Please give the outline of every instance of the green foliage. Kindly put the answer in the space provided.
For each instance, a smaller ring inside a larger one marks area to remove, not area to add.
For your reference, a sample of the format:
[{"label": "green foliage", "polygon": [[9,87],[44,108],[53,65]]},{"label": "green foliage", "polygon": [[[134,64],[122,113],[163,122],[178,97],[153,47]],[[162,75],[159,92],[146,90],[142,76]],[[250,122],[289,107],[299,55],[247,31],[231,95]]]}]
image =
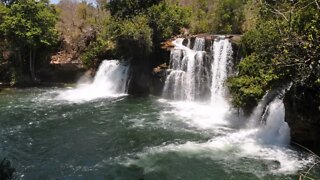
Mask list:
[{"label": "green foliage", "polygon": [[160,0],[115,0],[110,0],[108,4],[107,3],[107,7],[110,11],[112,16],[115,17],[123,19],[128,18],[130,18],[145,12],[148,8],[162,1]]},{"label": "green foliage", "polygon": [[160,3],[160,4],[152,6],[152,7],[148,9],[149,23],[154,32],[153,34],[155,42],[158,43],[167,39],[168,39],[174,35],[181,33],[180,30],[184,27],[188,27],[189,23],[190,25],[190,20],[191,12],[189,8],[183,7],[176,5],[172,5],[165,3]]},{"label": "green foliage", "polygon": [[279,28],[283,28],[285,27],[280,27],[278,26],[276,21],[266,21],[264,22],[260,22],[255,29],[251,30],[244,34],[244,35],[241,39],[241,43],[242,45],[245,49],[246,55],[249,55],[254,52],[259,52],[258,55],[264,58],[269,60],[273,58],[274,54],[278,49],[278,45],[281,41],[281,35],[279,31],[278,30]]},{"label": "green foliage", "polygon": [[266,91],[271,88],[271,84],[279,80],[279,76],[274,72],[276,70],[273,68],[267,67],[268,59],[265,60],[255,54],[251,54],[242,60],[238,66],[239,73],[237,77],[232,77],[228,80],[228,84],[230,91],[233,96],[233,102],[236,107],[242,107],[251,108],[255,106],[258,100],[260,100]]},{"label": "green foliage", "polygon": [[[3,22],[4,18],[7,14],[9,10],[9,9],[2,4],[0,2],[0,23]],[[0,52],[4,52],[6,49],[7,43],[5,41],[5,37],[3,33],[3,32],[0,31]],[[2,53],[0,55],[0,62],[4,59]]]},{"label": "green foliage", "polygon": [[2,32],[6,38],[8,40],[16,46],[26,46],[24,45],[36,47],[42,45],[53,45],[56,41],[57,37],[57,33],[55,29],[56,17],[54,11],[50,6],[47,1],[43,0],[39,2],[32,0],[22,0],[15,3],[11,5],[7,14],[7,15],[3,17],[3,20],[0,25],[0,32]]},{"label": "green foliage", "polygon": [[3,21],[5,16],[6,16],[9,10],[7,7],[2,4],[0,4],[0,22],[2,22]]},{"label": "green foliage", "polygon": [[109,57],[110,55],[114,49],[114,44],[112,41],[103,39],[104,38],[99,37],[87,47],[86,51],[82,54],[80,59],[81,59],[85,66],[89,68],[94,66],[96,64],[94,64],[96,59],[105,59],[109,52]]},{"label": "green foliage", "polygon": [[[96,40],[90,44],[81,57],[82,61],[89,67],[93,66],[95,59],[117,56],[119,58],[139,60],[148,59],[149,54],[155,52],[159,47],[161,42],[173,36],[181,33],[180,30],[184,27],[188,27],[191,13],[189,8],[158,1],[122,0],[124,1],[111,1],[107,3],[108,8],[110,11],[112,18],[107,18],[103,25],[98,27],[99,28]],[[87,13],[81,7],[78,11],[82,18]],[[137,7],[134,9],[131,7]]]},{"label": "green foliage", "polygon": [[110,25],[110,29],[112,36],[116,42],[116,47],[118,51],[119,55],[126,59],[134,57],[135,58],[139,58],[147,56],[151,52],[153,44],[152,39],[152,30],[148,24],[148,18],[144,15],[139,15],[130,19],[122,20],[116,20]]},{"label": "green foliage", "polygon": [[305,0],[290,3],[284,2],[273,2],[260,5],[260,14],[256,27],[245,33],[241,41],[245,51],[245,57],[238,66],[239,74],[235,77],[229,79],[228,84],[231,90],[231,94],[235,97],[233,101],[236,106],[241,107],[255,104],[262,96],[265,91],[291,82],[295,84],[302,84],[306,86],[312,87],[317,84],[319,77],[320,61],[319,63],[320,55],[320,12],[316,4]]},{"label": "green foliage", "polygon": [[239,34],[242,32],[241,27],[244,20],[243,7],[246,1],[242,0],[222,0],[224,1],[219,1],[217,8],[215,12],[214,21],[215,32],[218,33],[228,34],[231,33]]},{"label": "green foliage", "polygon": [[[14,70],[12,73],[12,82],[16,83],[22,79],[26,79],[24,73],[29,70],[32,80],[35,80],[35,73],[34,69],[35,65],[36,52],[40,49],[50,47],[56,44],[57,40],[57,32],[55,28],[56,21],[57,19],[55,9],[50,5],[48,0],[42,0],[38,1],[32,0],[20,0],[15,2],[6,8],[1,3],[0,8],[1,18],[0,25],[0,31],[2,42],[1,44],[6,43],[6,47],[5,51],[12,53],[10,65]],[[43,49],[42,52],[46,52]],[[17,78],[22,77],[24,78]]]},{"label": "green foliage", "polygon": [[242,76],[238,77],[233,77],[228,80],[228,85],[233,96],[233,100],[232,98],[233,104],[237,107],[241,107],[250,108],[254,107],[259,99],[263,96],[265,91],[259,83],[259,79],[251,76]]},{"label": "green foliage", "polygon": [[251,12],[244,8],[250,7],[252,1],[246,0],[198,0],[196,1],[179,1],[182,5],[190,7],[192,9],[191,24],[190,31],[193,33],[202,33],[225,34],[231,33],[235,34],[239,34],[243,32],[243,23],[249,24],[245,21],[251,19],[248,17]]}]

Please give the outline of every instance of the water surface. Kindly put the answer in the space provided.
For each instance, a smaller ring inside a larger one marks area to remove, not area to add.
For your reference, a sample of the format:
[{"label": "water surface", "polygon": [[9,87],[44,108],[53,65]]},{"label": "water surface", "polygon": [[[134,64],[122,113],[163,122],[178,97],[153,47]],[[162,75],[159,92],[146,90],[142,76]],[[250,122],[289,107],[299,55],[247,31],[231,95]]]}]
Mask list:
[{"label": "water surface", "polygon": [[[64,100],[58,97],[67,89],[50,88],[44,89],[33,88],[31,89],[14,89],[0,92],[0,157],[7,157],[16,169],[16,177],[23,179],[151,179],[278,179],[298,179],[299,174],[308,169],[314,160],[310,155],[288,146],[279,145],[261,141],[258,129],[243,129],[241,120],[232,118],[227,121],[220,121],[218,115],[209,106],[183,102],[172,102],[152,97],[144,98],[125,96],[117,96],[87,101],[75,102]],[[311,172],[313,178],[320,178],[319,167],[315,167]]]}]

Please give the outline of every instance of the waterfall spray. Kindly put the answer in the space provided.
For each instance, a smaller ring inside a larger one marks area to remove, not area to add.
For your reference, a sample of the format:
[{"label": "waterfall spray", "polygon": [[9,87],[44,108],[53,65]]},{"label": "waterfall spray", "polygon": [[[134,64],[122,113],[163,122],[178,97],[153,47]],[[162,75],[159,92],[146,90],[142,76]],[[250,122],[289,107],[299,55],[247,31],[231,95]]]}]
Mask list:
[{"label": "waterfall spray", "polygon": [[58,97],[58,99],[76,102],[87,101],[99,98],[112,97],[126,94],[128,85],[129,77],[129,66],[120,62],[116,60],[104,60],[101,64],[97,72],[93,82],[90,84],[80,85],[75,89],[70,90],[62,92]]}]

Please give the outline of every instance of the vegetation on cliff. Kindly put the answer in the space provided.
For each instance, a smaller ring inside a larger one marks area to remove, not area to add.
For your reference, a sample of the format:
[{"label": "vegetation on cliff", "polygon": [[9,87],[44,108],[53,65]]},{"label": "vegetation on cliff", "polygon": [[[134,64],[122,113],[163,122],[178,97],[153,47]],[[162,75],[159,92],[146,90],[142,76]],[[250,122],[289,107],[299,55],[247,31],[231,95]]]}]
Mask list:
[{"label": "vegetation on cliff", "polygon": [[[188,26],[190,13],[188,9],[174,5],[159,1],[150,1],[141,3],[140,1],[133,0],[131,1],[111,1],[105,6],[110,13],[109,22],[105,24],[103,33],[106,41],[113,42],[114,46],[113,53],[117,58],[132,59],[148,59],[149,54],[156,52],[160,49],[160,42],[180,33],[181,28]],[[134,12],[131,7],[136,7]]]},{"label": "vegetation on cliff", "polygon": [[229,78],[229,86],[234,99],[234,104],[239,107],[245,106],[250,107],[254,106],[267,90],[292,82],[295,85],[302,85],[315,88],[319,88],[319,83],[320,53],[319,41],[320,37],[320,8],[317,1],[302,0],[300,1],[279,1],[263,2],[259,5],[258,18],[256,27],[245,33],[242,39],[242,46],[244,50],[244,58],[240,63],[238,67],[239,73],[236,77]]}]

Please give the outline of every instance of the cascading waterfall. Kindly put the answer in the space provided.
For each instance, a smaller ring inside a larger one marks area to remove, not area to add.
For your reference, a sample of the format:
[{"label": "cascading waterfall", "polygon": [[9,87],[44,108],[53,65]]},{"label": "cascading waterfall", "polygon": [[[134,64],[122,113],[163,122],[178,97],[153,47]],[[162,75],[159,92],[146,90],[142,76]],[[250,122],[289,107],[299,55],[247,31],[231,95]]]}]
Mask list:
[{"label": "cascading waterfall", "polygon": [[193,49],[195,51],[204,51],[205,45],[205,39],[201,38],[196,38],[195,41]]},{"label": "cascading waterfall", "polygon": [[[168,102],[173,105],[173,113],[186,119],[190,119],[186,123],[199,128],[212,129],[216,132],[222,133],[221,136],[214,137],[209,141],[205,143],[189,143],[176,146],[167,146],[169,151],[174,151],[177,149],[187,149],[191,148],[206,152],[208,148],[213,152],[224,149],[229,153],[231,149],[235,149],[237,155],[276,161],[280,164],[276,172],[288,172],[295,171],[304,166],[309,160],[298,160],[294,152],[288,149],[290,142],[290,129],[288,125],[285,121],[285,109],[282,100],[279,96],[285,92],[271,91],[266,94],[255,109],[250,117],[240,117],[231,111],[231,107],[227,99],[228,91],[225,84],[232,65],[232,46],[228,38],[222,37],[217,37],[213,42],[210,48],[205,46],[205,40],[201,38],[195,38],[193,48],[191,42],[183,43],[184,39],[180,38],[174,41],[175,48],[171,50],[170,63],[170,67],[163,92],[163,98],[185,101]],[[207,103],[196,103],[192,101],[204,101]],[[210,52],[204,50],[209,48]],[[187,46],[182,45],[187,44]]]},{"label": "cascading waterfall", "polygon": [[262,115],[260,119],[264,121],[261,126],[259,134],[260,138],[265,142],[263,143],[273,144],[288,145],[290,142],[290,129],[288,125],[285,121],[285,110],[284,105],[281,99],[277,98],[275,98],[271,103],[267,105],[266,110]]},{"label": "cascading waterfall", "polygon": [[92,86],[97,89],[108,92],[108,94],[123,94],[127,92],[128,74],[129,70],[128,66],[120,63],[116,60],[106,60],[104,61],[103,61],[98,70],[93,82]]},{"label": "cascading waterfall", "polygon": [[211,93],[211,102],[224,99],[226,90],[224,86],[224,83],[227,77],[228,72],[227,68],[230,63],[232,54],[232,49],[230,41],[222,36],[216,39],[211,47],[211,52],[205,52],[205,39],[201,38],[195,38],[193,48],[190,48],[190,39],[187,46],[182,45],[184,39],[180,38],[174,41],[175,47],[171,52],[170,61],[170,68],[165,84],[163,92],[163,96],[170,99],[194,101],[207,99]]},{"label": "cascading waterfall", "polygon": [[177,47],[172,51],[170,59],[170,65],[171,69],[167,77],[164,88],[163,96],[167,98],[179,100],[187,100],[192,101],[200,99],[202,97],[201,94],[206,91],[206,87],[202,86],[208,81],[208,72],[210,67],[206,65],[208,64],[205,51],[204,52],[205,43],[204,39],[196,38],[194,46],[195,51],[181,44],[184,39],[180,38],[173,42]]},{"label": "cascading waterfall", "polygon": [[70,101],[86,101],[106,97],[112,97],[127,94],[127,89],[129,77],[129,66],[120,62],[116,60],[104,60],[101,64],[92,83],[90,84],[81,84],[75,89],[70,90],[62,92],[57,98],[60,99]]}]

